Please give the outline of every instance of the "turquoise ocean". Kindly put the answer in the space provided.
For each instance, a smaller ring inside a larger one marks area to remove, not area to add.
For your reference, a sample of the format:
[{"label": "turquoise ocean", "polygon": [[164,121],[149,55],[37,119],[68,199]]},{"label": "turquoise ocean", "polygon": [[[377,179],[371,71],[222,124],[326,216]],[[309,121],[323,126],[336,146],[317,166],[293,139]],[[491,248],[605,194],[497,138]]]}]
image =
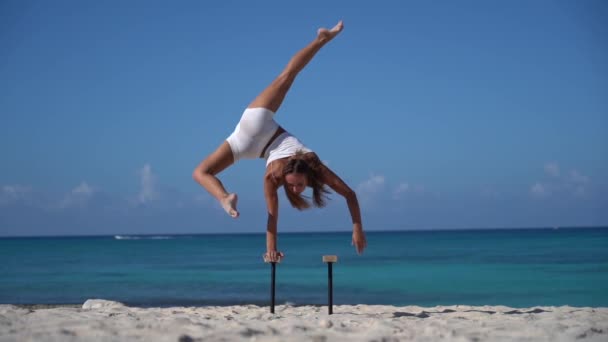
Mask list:
[{"label": "turquoise ocean", "polygon": [[[375,304],[432,306],[439,305],[504,305],[513,307],[556,306],[566,305],[575,306],[608,307],[608,228],[526,229],[368,232],[368,248],[362,256],[357,255],[351,245],[351,234],[347,232],[323,233],[279,233],[279,245],[286,257],[276,270],[276,303],[323,305],[327,299],[327,267],[322,262],[322,255],[338,255],[339,259],[333,268],[334,304]],[[0,303],[21,304],[80,304],[91,297],[120,301],[130,305],[148,307],[249,304],[268,305],[271,267],[262,261],[266,234],[225,234],[221,235],[180,235],[0,238]]]}]

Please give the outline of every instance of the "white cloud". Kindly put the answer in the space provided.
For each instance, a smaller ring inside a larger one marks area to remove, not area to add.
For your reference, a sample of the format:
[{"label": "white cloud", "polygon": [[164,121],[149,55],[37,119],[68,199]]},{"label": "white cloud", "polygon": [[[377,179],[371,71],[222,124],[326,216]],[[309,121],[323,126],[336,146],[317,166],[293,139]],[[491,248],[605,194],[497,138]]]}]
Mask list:
[{"label": "white cloud", "polygon": [[530,190],[531,194],[537,197],[543,197],[548,195],[549,193],[546,185],[540,184],[542,183],[537,182],[532,186]]},{"label": "white cloud", "polygon": [[60,202],[59,206],[60,208],[77,207],[81,207],[87,204],[91,197],[94,195],[95,191],[87,182],[83,181],[83,182],[66,195],[64,199]]},{"label": "white cloud", "polygon": [[403,194],[404,194],[409,191],[410,191],[411,186],[407,183],[403,182],[399,184],[398,184],[396,188],[394,189],[393,194],[393,199],[397,199],[395,200],[402,198]]},{"label": "white cloud", "polygon": [[43,190],[35,189],[31,186],[15,184],[0,185],[0,207],[4,208],[10,206],[27,207],[31,209],[54,212],[75,210],[86,207],[94,211],[100,209],[106,210],[123,211],[137,206],[153,204],[157,208],[180,209],[188,210],[192,208],[208,208],[215,202],[212,196],[203,191],[199,191],[195,193],[185,192],[160,184],[149,163],[147,163],[138,170],[136,179],[140,186],[134,192],[127,194],[114,194],[105,192],[84,180],[74,186],[70,190],[66,189],[58,192],[50,192]]},{"label": "white cloud", "polygon": [[536,197],[547,197],[553,195],[557,195],[561,196],[566,195],[570,195],[578,197],[585,196],[588,192],[588,186],[591,178],[576,170],[572,170],[568,173],[562,172],[559,165],[554,162],[549,162],[544,165],[544,171],[550,178],[541,183],[542,182],[537,182],[531,186],[530,191],[531,194]]},{"label": "white cloud", "polygon": [[0,205],[14,202],[19,201],[24,201],[29,200],[32,194],[32,186],[24,186],[16,184],[17,185],[6,185],[2,186],[0,193]]},{"label": "white cloud", "polygon": [[73,195],[74,194],[87,196],[91,195],[94,191],[92,187],[87,184],[87,183],[83,181],[79,186],[72,190]]},{"label": "white cloud", "polygon": [[560,175],[560,168],[558,164],[554,162],[550,162],[545,164],[544,169],[547,174],[553,177],[559,177]]},{"label": "white cloud", "polygon": [[365,193],[376,193],[380,191],[384,186],[385,180],[384,176],[378,175],[379,176],[373,175],[372,174],[369,179],[359,184],[357,188],[358,192]]},{"label": "white cloud", "polygon": [[576,170],[572,170],[569,175],[569,181],[579,184],[585,184],[589,182],[589,177],[584,175],[580,173]]},{"label": "white cloud", "polygon": [[369,179],[361,183],[357,187],[357,195],[359,199],[363,202],[370,202],[375,196],[378,193],[384,188],[385,178],[381,175],[371,175]]},{"label": "white cloud", "polygon": [[[429,193],[424,185],[420,184],[412,184],[408,182],[402,181],[395,185],[389,184],[383,175],[376,175],[372,174],[368,179],[361,183],[356,188],[358,197],[364,201],[368,202],[374,199],[382,198],[383,199],[391,199],[397,201],[403,199],[406,194],[417,195],[424,195]],[[387,185],[390,185],[388,192],[385,192]],[[431,195],[439,196],[439,194],[434,193]]]},{"label": "white cloud", "polygon": [[24,186],[20,185],[16,184],[18,185],[6,185],[2,187],[2,195],[8,197],[17,199],[18,198],[22,198],[32,192],[32,190],[31,186]]},{"label": "white cloud", "polygon": [[138,198],[138,203],[143,204],[155,200],[159,198],[158,192],[156,188],[156,181],[157,177],[153,173],[149,164],[145,164],[139,172],[141,189]]},{"label": "white cloud", "polygon": [[587,176],[582,174],[576,170],[572,170],[569,175],[568,180],[566,180],[570,183],[566,185],[574,195],[578,197],[584,197],[587,193],[587,186],[591,179]]}]

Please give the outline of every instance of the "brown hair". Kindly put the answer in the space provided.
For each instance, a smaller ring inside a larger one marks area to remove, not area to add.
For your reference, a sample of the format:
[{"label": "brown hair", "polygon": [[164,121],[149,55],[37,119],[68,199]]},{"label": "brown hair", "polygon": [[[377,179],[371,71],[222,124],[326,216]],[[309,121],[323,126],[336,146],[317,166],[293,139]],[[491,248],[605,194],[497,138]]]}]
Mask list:
[{"label": "brown hair", "polygon": [[[282,174],[283,177],[291,173],[298,173],[306,175],[308,184],[313,190],[313,198],[312,198],[314,206],[320,208],[326,206],[326,201],[329,197],[326,195],[330,193],[326,188],[324,183],[319,178],[318,169],[321,161],[315,156],[307,161],[303,157],[304,153],[298,152],[295,156],[291,157],[287,164],[283,167]],[[307,209],[311,207],[311,203],[303,195],[294,193],[288,190],[288,189],[285,183],[284,186],[285,194],[293,207],[299,210]]]}]

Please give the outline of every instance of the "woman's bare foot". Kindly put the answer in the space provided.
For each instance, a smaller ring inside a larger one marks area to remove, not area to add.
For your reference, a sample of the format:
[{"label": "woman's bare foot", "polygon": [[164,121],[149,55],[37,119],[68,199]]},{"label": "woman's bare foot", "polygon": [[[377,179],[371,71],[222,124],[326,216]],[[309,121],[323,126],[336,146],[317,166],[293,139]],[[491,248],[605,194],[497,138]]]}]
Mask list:
[{"label": "woman's bare foot", "polygon": [[227,195],[220,201],[222,206],[224,209],[231,217],[236,218],[240,215],[236,208],[237,206],[238,198],[237,194],[233,193]]},{"label": "woman's bare foot", "polygon": [[318,33],[318,39],[322,41],[324,43],[329,41],[342,31],[344,26],[342,20],[341,20],[330,30],[329,30],[325,28],[320,28],[317,33]]}]

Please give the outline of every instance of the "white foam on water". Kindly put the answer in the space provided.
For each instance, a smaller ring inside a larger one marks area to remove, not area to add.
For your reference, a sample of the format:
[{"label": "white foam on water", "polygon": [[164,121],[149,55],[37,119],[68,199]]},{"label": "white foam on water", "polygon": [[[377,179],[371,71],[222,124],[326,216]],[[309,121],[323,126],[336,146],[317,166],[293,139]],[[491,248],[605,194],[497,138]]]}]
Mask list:
[{"label": "white foam on water", "polygon": [[114,239],[119,240],[137,240],[144,239],[157,240],[174,239],[174,237],[168,236],[141,236],[121,235],[116,235],[115,234]]}]

